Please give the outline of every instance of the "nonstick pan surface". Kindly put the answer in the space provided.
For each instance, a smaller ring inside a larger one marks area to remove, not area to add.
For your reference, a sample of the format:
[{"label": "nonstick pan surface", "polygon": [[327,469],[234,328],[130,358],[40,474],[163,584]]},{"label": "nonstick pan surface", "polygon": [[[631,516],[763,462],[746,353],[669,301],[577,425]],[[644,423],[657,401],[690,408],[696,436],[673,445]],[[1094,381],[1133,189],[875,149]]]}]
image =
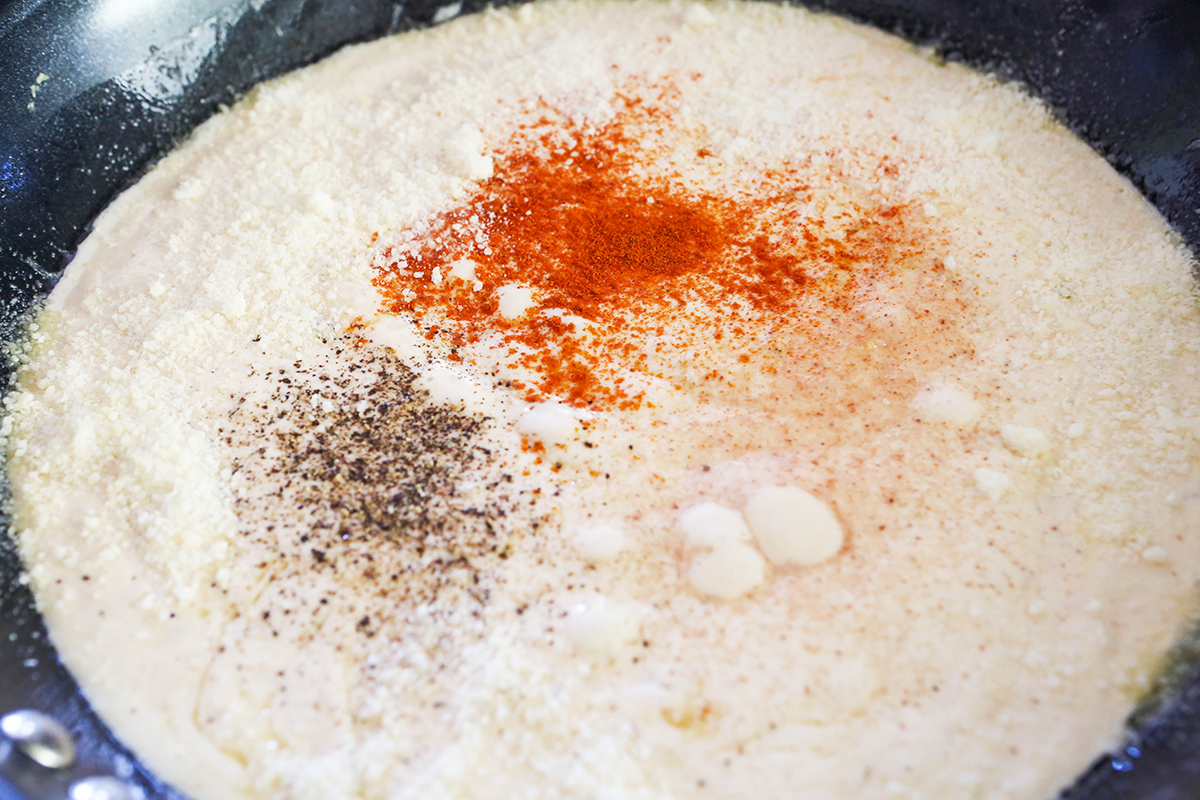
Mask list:
[{"label": "nonstick pan surface", "polygon": [[[433,0],[0,0],[0,339],[16,337],[24,314],[52,285],[102,207],[218,108],[233,101],[256,83],[325,56],[342,45],[432,23],[443,4]],[[1196,252],[1200,252],[1200,4],[1185,0],[829,0],[808,5],[845,14],[932,47],[942,57],[978,66],[1026,84],[1148,196]],[[81,755],[75,768],[57,773],[26,763],[0,740],[0,800],[48,800],[66,797],[70,781],[89,774],[118,776],[152,800],[184,799],[153,776],[104,728],[58,660],[20,576],[20,564],[7,536],[0,535],[0,715],[20,707],[47,711],[67,726]],[[1180,800],[1200,798],[1200,649],[1184,641],[1162,691],[1134,714],[1127,743],[1098,760],[1063,796],[1072,800]],[[478,0],[463,0],[459,11],[469,13],[485,6]]]}]

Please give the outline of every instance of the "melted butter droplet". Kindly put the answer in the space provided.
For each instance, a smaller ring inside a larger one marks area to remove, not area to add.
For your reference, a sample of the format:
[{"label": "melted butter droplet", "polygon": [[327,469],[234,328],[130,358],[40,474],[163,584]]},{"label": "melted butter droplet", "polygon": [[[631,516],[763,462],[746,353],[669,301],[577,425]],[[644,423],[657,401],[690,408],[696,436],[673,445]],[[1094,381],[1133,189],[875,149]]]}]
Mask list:
[{"label": "melted butter droplet", "polygon": [[589,563],[604,563],[609,562],[617,558],[625,547],[625,534],[623,530],[613,525],[601,525],[580,530],[571,537],[571,544],[581,559]]},{"label": "melted butter droplet", "polygon": [[746,506],[745,517],[763,552],[772,563],[780,565],[811,565],[830,558],[842,548],[844,536],[840,523],[831,510],[819,499],[799,488],[787,486],[773,486],[759,489]]}]

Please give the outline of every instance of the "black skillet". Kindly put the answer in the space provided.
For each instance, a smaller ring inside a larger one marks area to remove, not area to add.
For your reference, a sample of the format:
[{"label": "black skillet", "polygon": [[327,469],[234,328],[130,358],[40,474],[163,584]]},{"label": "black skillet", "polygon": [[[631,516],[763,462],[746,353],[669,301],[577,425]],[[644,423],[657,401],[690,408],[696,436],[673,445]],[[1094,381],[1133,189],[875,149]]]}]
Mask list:
[{"label": "black skillet", "polygon": [[[12,339],[27,308],[50,288],[94,217],[109,200],[218,107],[235,99],[255,83],[315,60],[345,44],[432,23],[442,0],[0,0],[0,338]],[[942,56],[988,69],[1027,84],[1153,201],[1196,252],[1200,252],[1200,1],[1187,0],[821,0],[810,5],[834,10],[933,47]],[[67,726],[80,753],[73,768],[56,772],[34,765],[0,739],[0,800],[60,800],[80,775],[118,775],[147,798],[184,800],[150,773],[105,729],[58,661],[19,576],[19,562],[7,538],[0,533],[0,715],[22,707],[48,712]],[[1063,796],[1072,800],[1184,800],[1200,798],[1200,664],[1186,642],[1161,700],[1149,701],[1131,718],[1129,739],[1116,752],[1105,754]],[[463,14],[483,7],[481,0],[463,0]]]}]

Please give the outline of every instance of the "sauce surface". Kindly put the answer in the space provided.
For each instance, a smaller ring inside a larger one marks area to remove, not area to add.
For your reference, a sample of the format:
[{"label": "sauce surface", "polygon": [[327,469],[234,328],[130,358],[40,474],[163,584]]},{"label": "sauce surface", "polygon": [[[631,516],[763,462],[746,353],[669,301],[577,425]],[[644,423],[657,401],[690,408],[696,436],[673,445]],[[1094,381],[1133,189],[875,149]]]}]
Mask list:
[{"label": "sauce surface", "polygon": [[1192,258],[1135,190],[1016,89],[840,19],[767,4],[577,1],[489,11],[436,28],[354,48],[265,86],[209,123],[105,211],[32,328],[3,421],[21,550],[54,642],[101,716],[153,769],[196,799],[478,797],[662,798],[847,798],[1049,798],[1111,744],[1170,644],[1191,623],[1200,568],[1200,325]]}]

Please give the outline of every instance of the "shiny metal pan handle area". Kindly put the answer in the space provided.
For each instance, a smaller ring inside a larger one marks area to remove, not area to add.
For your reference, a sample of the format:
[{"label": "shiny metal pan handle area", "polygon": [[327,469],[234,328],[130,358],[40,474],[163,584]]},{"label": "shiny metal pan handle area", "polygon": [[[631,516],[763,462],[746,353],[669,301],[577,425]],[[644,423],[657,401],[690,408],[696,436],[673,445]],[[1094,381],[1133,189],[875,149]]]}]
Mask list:
[{"label": "shiny metal pan handle area", "polygon": [[124,762],[124,777],[105,772],[79,758],[72,737],[65,727],[49,714],[29,709],[20,709],[0,716],[0,800],[140,800],[145,797],[145,791],[124,779],[132,775],[132,763]]}]

